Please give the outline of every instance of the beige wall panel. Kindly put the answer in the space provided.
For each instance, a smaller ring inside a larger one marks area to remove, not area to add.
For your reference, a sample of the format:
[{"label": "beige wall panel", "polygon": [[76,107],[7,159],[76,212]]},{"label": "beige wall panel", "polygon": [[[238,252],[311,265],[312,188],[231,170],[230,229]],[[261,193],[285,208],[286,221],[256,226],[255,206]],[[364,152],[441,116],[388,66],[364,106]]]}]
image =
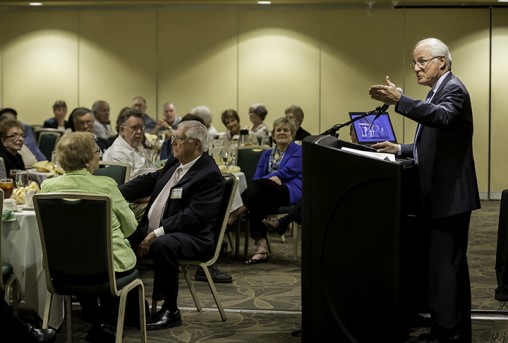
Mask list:
[{"label": "beige wall panel", "polygon": [[200,105],[205,105],[209,107],[214,115],[212,123],[220,132],[226,130],[220,119],[221,112],[229,107],[237,110],[237,16],[235,11],[175,11],[159,13],[159,99],[160,113],[163,103],[169,101],[174,102],[180,115],[184,115],[194,107]]},{"label": "beige wall panel", "polygon": [[239,12],[239,81],[238,85],[239,95],[239,112],[242,127],[250,123],[248,117],[248,107],[254,103],[262,103],[268,108],[268,114],[265,121],[271,130],[274,120],[284,115],[284,109],[293,104],[297,104],[304,110],[305,118],[302,126],[310,132],[317,133],[319,126],[319,87],[320,67],[319,44],[319,17],[315,11],[259,11]]},{"label": "beige wall panel", "polygon": [[491,191],[499,193],[508,188],[508,133],[507,135],[508,124],[507,100],[508,90],[508,9],[502,9],[498,8],[493,10],[492,54],[492,117],[491,134],[492,138],[491,153]]},{"label": "beige wall panel", "polygon": [[0,43],[2,54],[2,90],[0,107],[14,107],[18,113],[18,119],[29,124],[42,124],[44,120],[52,116],[52,106],[55,100],[62,99],[66,101],[69,107],[74,106],[77,102],[77,52],[76,13],[72,12],[44,13],[39,14],[34,12],[18,13],[0,13]]},{"label": "beige wall panel", "polygon": [[[349,121],[348,113],[358,111],[362,112],[373,110],[382,104],[369,98],[368,90],[371,85],[384,83],[386,75],[390,76],[391,81],[402,87],[402,65],[403,47],[402,12],[391,10],[375,10],[372,16],[368,15],[366,10],[345,10],[341,11],[328,11],[322,15],[322,43],[321,122],[320,133],[335,124]],[[402,139],[403,121],[390,107],[389,112],[396,131],[396,135]],[[345,127],[339,130],[339,138],[350,142],[349,128]]]},{"label": "beige wall panel", "polygon": [[[489,110],[489,9],[419,9],[419,10],[406,10],[406,22],[405,27],[407,47],[410,52],[417,41],[427,37],[436,37],[442,40],[449,46],[453,61],[452,72],[461,79],[468,89],[470,94],[473,108],[475,131],[474,132],[474,151],[478,183],[483,196],[488,192],[488,152]],[[414,73],[408,69],[405,91],[409,95],[416,98],[425,99],[429,88],[417,84]],[[406,137],[407,141],[412,141],[414,134],[408,131]],[[429,18],[440,25],[429,25]]]},{"label": "beige wall panel", "polygon": [[100,99],[105,100],[110,104],[111,112],[111,121],[115,122],[121,108],[131,104],[134,96],[143,96],[147,101],[147,113],[155,118],[156,104],[156,12],[137,12],[121,11],[115,12],[97,11],[80,13],[79,20],[80,39],[79,64],[79,74],[80,106],[91,107],[94,101]]}]

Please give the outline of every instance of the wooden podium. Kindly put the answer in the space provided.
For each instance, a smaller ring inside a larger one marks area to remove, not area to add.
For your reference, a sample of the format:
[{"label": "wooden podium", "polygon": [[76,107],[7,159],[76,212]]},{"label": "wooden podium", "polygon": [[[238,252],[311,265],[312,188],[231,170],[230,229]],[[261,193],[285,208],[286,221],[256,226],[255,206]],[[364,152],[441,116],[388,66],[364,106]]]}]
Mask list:
[{"label": "wooden podium", "polygon": [[302,241],[302,342],[403,342],[410,313],[415,313],[425,305],[414,303],[413,298],[425,299],[424,281],[414,280],[425,276],[423,270],[418,267],[418,249],[424,244],[415,244],[419,239],[419,232],[415,217],[418,199],[416,169],[411,161],[391,162],[342,151],[343,146],[359,149],[364,147],[339,140],[331,136],[309,136],[303,142],[303,218]]}]

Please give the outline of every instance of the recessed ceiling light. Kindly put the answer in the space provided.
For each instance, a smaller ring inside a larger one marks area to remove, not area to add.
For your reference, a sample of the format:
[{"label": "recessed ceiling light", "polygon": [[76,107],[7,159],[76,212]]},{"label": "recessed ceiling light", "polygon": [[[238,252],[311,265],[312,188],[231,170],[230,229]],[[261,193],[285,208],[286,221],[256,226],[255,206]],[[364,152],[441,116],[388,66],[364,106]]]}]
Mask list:
[{"label": "recessed ceiling light", "polygon": [[44,5],[40,2],[30,2],[29,5],[32,6],[41,6]]},{"label": "recessed ceiling light", "polygon": [[258,4],[263,5],[267,5],[271,4],[271,1],[257,1]]}]

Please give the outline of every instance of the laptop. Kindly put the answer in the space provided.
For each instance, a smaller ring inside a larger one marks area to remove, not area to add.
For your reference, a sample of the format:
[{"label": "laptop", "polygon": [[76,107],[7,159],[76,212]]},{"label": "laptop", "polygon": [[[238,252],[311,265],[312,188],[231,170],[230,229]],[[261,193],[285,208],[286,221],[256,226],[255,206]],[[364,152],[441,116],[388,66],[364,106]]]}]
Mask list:
[{"label": "laptop", "polygon": [[[378,142],[389,141],[387,142],[397,143],[395,133],[389,116],[387,112],[385,112],[380,114],[378,118],[375,118],[377,114],[370,114],[363,118],[357,120],[352,123],[356,136],[358,140],[357,144],[364,145],[370,145]],[[353,120],[358,117],[365,115],[365,112],[349,112],[350,119]]]}]

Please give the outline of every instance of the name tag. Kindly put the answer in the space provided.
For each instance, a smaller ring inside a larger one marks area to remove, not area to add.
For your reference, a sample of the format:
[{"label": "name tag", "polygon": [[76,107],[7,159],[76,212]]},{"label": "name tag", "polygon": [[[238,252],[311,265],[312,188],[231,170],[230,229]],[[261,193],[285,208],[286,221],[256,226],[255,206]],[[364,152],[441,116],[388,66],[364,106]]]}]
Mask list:
[{"label": "name tag", "polygon": [[182,197],[182,188],[174,188],[170,190],[172,191],[171,192],[170,197],[172,199],[181,199]]}]

